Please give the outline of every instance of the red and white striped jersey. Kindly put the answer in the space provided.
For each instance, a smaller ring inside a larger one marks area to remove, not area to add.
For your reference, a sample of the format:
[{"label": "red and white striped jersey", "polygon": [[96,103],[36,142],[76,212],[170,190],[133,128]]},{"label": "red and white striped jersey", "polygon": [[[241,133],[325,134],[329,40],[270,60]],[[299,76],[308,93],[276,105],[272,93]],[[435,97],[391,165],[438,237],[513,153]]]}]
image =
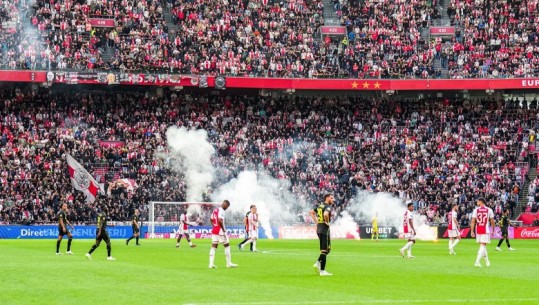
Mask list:
[{"label": "red and white striped jersey", "polygon": [[180,217],[180,225],[183,230],[188,230],[188,218],[186,213],[183,213]]},{"label": "red and white striped jersey", "polygon": [[413,213],[408,210],[405,211],[403,222],[403,233],[412,233],[412,229],[410,225],[409,224],[412,219],[413,219],[412,214]]},{"label": "red and white striped jersey", "polygon": [[489,219],[494,218],[494,215],[493,210],[485,206],[481,206],[476,208],[473,212],[472,217],[476,219],[476,234],[490,234],[490,223]]},{"label": "red and white striped jersey", "polygon": [[248,218],[248,231],[258,230],[258,213],[249,213]]},{"label": "red and white striped jersey", "polygon": [[448,229],[451,230],[455,230],[458,228],[457,221],[457,212],[455,211],[450,211],[452,212],[448,213]]},{"label": "red and white striped jersey", "polygon": [[225,217],[225,213],[224,208],[221,207],[214,209],[211,216],[211,221],[213,226],[212,230],[212,234],[217,234],[222,235],[226,234],[224,233],[219,225],[219,219],[222,219],[223,225],[224,227]]}]

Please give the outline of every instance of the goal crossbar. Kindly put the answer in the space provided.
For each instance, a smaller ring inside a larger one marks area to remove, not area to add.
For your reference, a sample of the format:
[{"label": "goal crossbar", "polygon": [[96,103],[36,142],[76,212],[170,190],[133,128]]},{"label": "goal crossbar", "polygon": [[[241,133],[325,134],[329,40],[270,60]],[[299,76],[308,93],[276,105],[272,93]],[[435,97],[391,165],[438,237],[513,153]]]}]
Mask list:
[{"label": "goal crossbar", "polygon": [[[156,221],[156,218],[161,216],[156,214],[156,207],[162,207],[169,206],[178,207],[177,212],[181,206],[206,206],[204,205],[216,206],[220,204],[220,202],[183,202],[161,201],[150,201],[148,208],[148,221],[149,237],[153,238],[155,235],[156,222],[159,225],[172,225],[173,222],[177,222],[177,220],[173,221],[171,219],[164,219],[161,221]],[[178,213],[176,216],[180,215]]]}]

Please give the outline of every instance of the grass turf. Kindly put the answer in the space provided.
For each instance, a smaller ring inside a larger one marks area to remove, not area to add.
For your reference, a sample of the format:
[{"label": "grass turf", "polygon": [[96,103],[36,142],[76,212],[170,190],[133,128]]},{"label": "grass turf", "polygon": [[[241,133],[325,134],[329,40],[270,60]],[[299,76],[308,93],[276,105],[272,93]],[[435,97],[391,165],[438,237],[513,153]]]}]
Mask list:
[{"label": "grass turf", "polygon": [[[457,256],[448,256],[447,239],[436,242],[418,242],[413,249],[414,259],[403,259],[398,252],[404,240],[369,241],[337,240],[332,242],[333,250],[328,257],[327,270],[335,274],[331,277],[319,277],[311,267],[318,256],[318,240],[259,240],[260,253],[240,252],[236,246],[238,241],[232,241],[232,259],[240,268],[227,270],[222,245],[218,248],[215,261],[219,269],[208,269],[209,240],[196,240],[197,248],[189,248],[183,239],[181,249],[176,249],[174,240],[141,240],[142,247],[134,247],[134,241],[127,247],[124,240],[112,240],[113,255],[118,261],[106,261],[106,248],[104,244],[94,252],[92,261],[87,261],[84,255],[92,245],[92,241],[74,239],[72,256],[54,254],[55,240],[0,240],[0,288],[0,305],[25,304],[100,304],[258,304],[488,304],[539,304],[537,285],[539,277],[539,240],[514,240],[511,245],[518,250],[510,253],[504,243],[502,252],[494,252],[495,240],[488,248],[492,267],[473,268],[478,247],[473,240],[464,240],[456,247]],[[67,239],[60,247],[65,254]]]}]

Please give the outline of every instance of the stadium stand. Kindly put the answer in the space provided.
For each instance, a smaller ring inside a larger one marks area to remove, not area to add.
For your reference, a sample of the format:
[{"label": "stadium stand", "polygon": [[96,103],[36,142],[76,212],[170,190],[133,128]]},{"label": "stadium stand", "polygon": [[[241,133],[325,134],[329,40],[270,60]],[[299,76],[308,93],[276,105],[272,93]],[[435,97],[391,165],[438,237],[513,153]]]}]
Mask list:
[{"label": "stadium stand", "polygon": [[160,154],[167,150],[165,135],[166,127],[173,125],[206,129],[217,152],[213,161],[220,170],[207,194],[245,169],[266,169],[274,178],[291,180],[292,192],[301,198],[297,209],[313,204],[325,192],[333,192],[341,210],[355,192],[355,187],[374,192],[391,192],[408,202],[413,202],[430,221],[443,216],[452,202],[461,203],[463,219],[469,219],[475,196],[485,196],[497,213],[515,205],[527,178],[528,162],[536,165],[535,136],[529,131],[538,128],[536,110],[510,100],[504,101],[437,98],[418,100],[367,98],[312,98],[289,96],[275,98],[255,96],[192,93],[180,95],[170,90],[160,98],[144,93],[124,93],[69,92],[42,90],[34,93],[3,88],[0,92],[1,125],[0,152],[0,223],[47,223],[53,220],[61,200],[67,200],[73,208],[71,218],[76,224],[91,221],[96,215],[95,204],[85,205],[82,194],[73,191],[67,173],[65,154],[70,153],[100,181],[110,182],[118,178],[132,178],[141,186],[132,194],[118,188],[107,200],[113,221],[127,220],[132,210],[152,200],[167,201],[185,201],[185,187],[182,177],[171,174]]},{"label": "stadium stand", "polygon": [[[404,1],[383,1],[257,0],[230,2],[177,0],[173,1],[85,0],[63,0],[12,1],[2,0],[0,5],[2,66],[11,69],[72,70],[99,70],[172,72],[186,74],[280,77],[389,78],[499,78],[537,76],[539,72],[537,24],[537,1],[430,1],[426,0]],[[338,24],[346,27],[346,34],[341,37],[321,35],[320,28],[326,24],[326,4],[333,5]],[[429,28],[441,24],[443,15],[455,29],[455,35],[443,38],[429,35]],[[92,26],[91,18],[114,19],[114,25],[109,27]]]}]

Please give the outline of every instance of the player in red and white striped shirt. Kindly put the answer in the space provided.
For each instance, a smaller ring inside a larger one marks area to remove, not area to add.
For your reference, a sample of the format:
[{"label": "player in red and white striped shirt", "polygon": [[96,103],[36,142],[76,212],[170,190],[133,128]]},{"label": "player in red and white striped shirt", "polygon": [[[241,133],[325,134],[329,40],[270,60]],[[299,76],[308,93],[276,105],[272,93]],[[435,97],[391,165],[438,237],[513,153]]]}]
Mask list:
[{"label": "player in red and white striped shirt", "polygon": [[214,209],[211,216],[211,221],[213,226],[212,231],[212,246],[210,250],[210,257],[209,268],[217,268],[214,264],[215,253],[219,243],[222,243],[225,249],[225,254],[226,258],[227,268],[234,268],[239,265],[232,263],[231,258],[230,244],[229,239],[226,233],[225,222],[225,210],[230,206],[230,202],[228,200],[224,200],[221,207]]},{"label": "player in red and white striped shirt", "polygon": [[198,245],[194,244],[193,244],[190,238],[189,233],[189,227],[190,223],[188,222],[188,218],[186,210],[185,212],[184,210],[180,217],[180,225],[178,231],[177,241],[176,248],[180,248],[180,241],[184,235],[189,244],[192,249]]},{"label": "player in red and white striped shirt", "polygon": [[481,258],[484,258],[487,267],[491,266],[488,257],[486,245],[490,242],[490,238],[494,228],[495,228],[494,215],[493,210],[486,206],[486,200],[482,197],[477,199],[476,204],[479,206],[473,211],[471,225],[471,236],[476,238],[476,242],[481,244],[480,246],[475,264],[476,267],[482,267],[480,263]]},{"label": "player in red and white striped shirt", "polygon": [[460,233],[457,216],[458,204],[454,204],[452,205],[452,209],[448,214],[448,225],[449,247],[449,254],[452,255],[456,254],[454,251],[455,246],[458,244],[461,238]]},{"label": "player in red and white striped shirt", "polygon": [[249,238],[245,243],[241,245],[241,250],[243,251],[246,244],[252,243],[253,245],[252,251],[254,252],[258,252],[257,247],[256,249],[256,244],[258,236],[258,216],[257,209],[255,205],[251,205],[250,208],[250,212],[248,216],[247,217],[247,223]]},{"label": "player in red and white striped shirt", "polygon": [[415,236],[416,232],[413,223],[413,219],[412,214],[414,210],[414,207],[412,203],[408,203],[407,210],[404,215],[403,224],[403,228],[404,238],[408,241],[404,247],[399,250],[402,257],[404,257],[404,251],[407,250],[407,258],[413,258],[411,249],[416,240]]}]

